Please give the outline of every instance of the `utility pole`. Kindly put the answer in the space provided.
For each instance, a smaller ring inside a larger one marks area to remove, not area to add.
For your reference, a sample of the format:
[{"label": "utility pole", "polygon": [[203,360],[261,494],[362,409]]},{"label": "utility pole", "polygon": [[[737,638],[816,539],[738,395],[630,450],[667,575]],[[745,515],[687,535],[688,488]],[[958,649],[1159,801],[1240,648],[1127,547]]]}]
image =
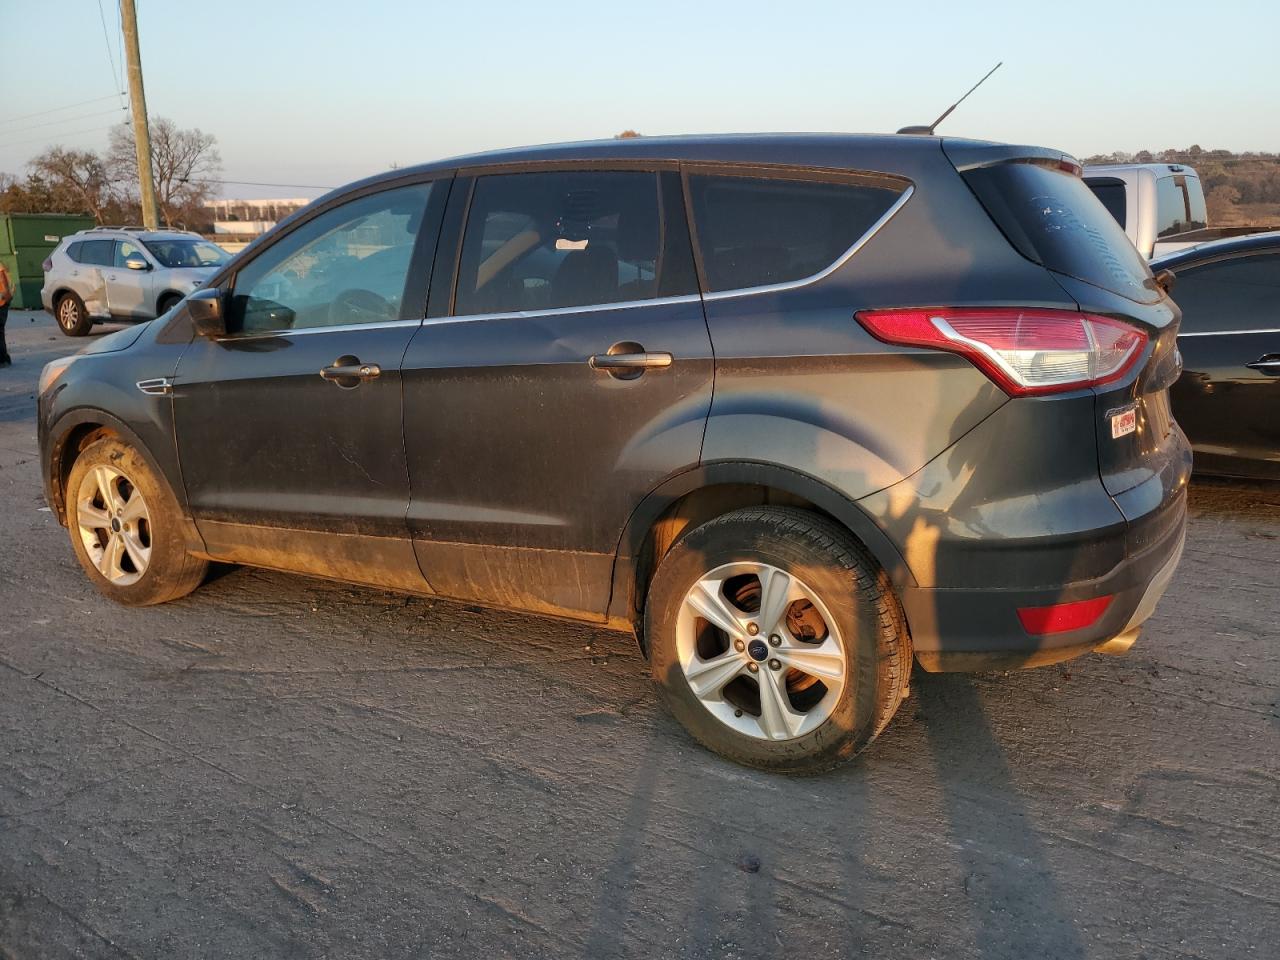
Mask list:
[{"label": "utility pole", "polygon": [[138,167],[143,226],[150,231],[158,228],[157,206],[152,168],[148,121],[141,65],[135,6],[134,0],[120,0],[120,15],[124,36],[133,129]]}]

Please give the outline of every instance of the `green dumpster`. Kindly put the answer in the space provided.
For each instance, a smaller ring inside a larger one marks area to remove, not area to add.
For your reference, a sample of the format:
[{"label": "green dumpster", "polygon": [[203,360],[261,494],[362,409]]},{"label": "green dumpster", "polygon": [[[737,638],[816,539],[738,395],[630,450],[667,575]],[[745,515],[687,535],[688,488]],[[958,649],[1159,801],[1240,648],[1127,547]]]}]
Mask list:
[{"label": "green dumpster", "polygon": [[0,262],[4,263],[14,281],[15,295],[12,305],[13,309],[41,309],[40,292],[44,282],[42,262],[64,236],[95,226],[95,218],[80,215],[0,213]]}]

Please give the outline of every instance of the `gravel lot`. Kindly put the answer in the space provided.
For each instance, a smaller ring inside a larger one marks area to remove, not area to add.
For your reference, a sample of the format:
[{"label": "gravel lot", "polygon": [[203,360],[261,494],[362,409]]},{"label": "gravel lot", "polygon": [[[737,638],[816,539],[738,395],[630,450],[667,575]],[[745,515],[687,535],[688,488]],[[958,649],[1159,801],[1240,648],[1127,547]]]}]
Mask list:
[{"label": "gravel lot", "polygon": [[1092,656],[1043,670],[965,677],[916,674],[911,696],[885,734],[858,762],[818,779],[787,779],[740,769],[703,752],[658,708],[631,640],[584,627],[241,568],[225,568],[188,599],[143,611],[111,606],[92,590],[40,494],[33,416],[35,383],[42,363],[75,348],[43,314],[10,314],[12,367],[0,379],[0,957],[509,957],[689,957],[1276,958],[1280,939],[1280,652],[1280,486],[1196,483],[1186,556],[1169,595],[1129,657]]}]

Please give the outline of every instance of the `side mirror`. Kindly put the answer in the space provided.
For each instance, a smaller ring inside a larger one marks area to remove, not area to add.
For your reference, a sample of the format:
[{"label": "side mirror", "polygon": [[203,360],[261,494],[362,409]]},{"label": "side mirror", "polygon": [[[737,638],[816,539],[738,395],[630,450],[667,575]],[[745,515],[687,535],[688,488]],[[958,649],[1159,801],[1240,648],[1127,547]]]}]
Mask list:
[{"label": "side mirror", "polygon": [[227,331],[223,309],[222,291],[214,288],[196,290],[185,299],[185,306],[191,318],[197,335],[209,338],[224,337]]},{"label": "side mirror", "polygon": [[148,271],[152,269],[151,265],[140,255],[136,254],[132,254],[125,259],[125,265],[128,269],[136,271]]}]

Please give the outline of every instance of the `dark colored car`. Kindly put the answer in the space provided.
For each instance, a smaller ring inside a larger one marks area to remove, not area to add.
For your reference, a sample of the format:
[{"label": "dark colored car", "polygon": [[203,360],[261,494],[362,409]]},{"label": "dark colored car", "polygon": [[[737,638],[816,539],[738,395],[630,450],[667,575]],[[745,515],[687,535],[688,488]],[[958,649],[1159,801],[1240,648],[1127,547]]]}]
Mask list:
[{"label": "dark colored car", "polygon": [[1154,261],[1152,270],[1173,270],[1177,280],[1172,294],[1184,313],[1178,336],[1185,371],[1172,389],[1173,410],[1195,449],[1197,473],[1280,480],[1280,231],[1206,243]]},{"label": "dark colored car", "polygon": [[90,579],[110,598],[139,605],[175,598],[197,587],[212,558],[588,621],[636,634],[670,708],[699,740],[737,761],[782,770],[823,768],[855,753],[883,728],[907,693],[913,655],[929,671],[1046,664],[1133,637],[1163,591],[1181,554],[1190,450],[1169,412],[1178,313],[1123,233],[1080,179],[1078,163],[1052,150],[927,137],[799,135],[635,139],[526,149],[434,163],[365,180],[323,198],[279,225],[168,314],[46,368],[38,413],[46,494]]}]

